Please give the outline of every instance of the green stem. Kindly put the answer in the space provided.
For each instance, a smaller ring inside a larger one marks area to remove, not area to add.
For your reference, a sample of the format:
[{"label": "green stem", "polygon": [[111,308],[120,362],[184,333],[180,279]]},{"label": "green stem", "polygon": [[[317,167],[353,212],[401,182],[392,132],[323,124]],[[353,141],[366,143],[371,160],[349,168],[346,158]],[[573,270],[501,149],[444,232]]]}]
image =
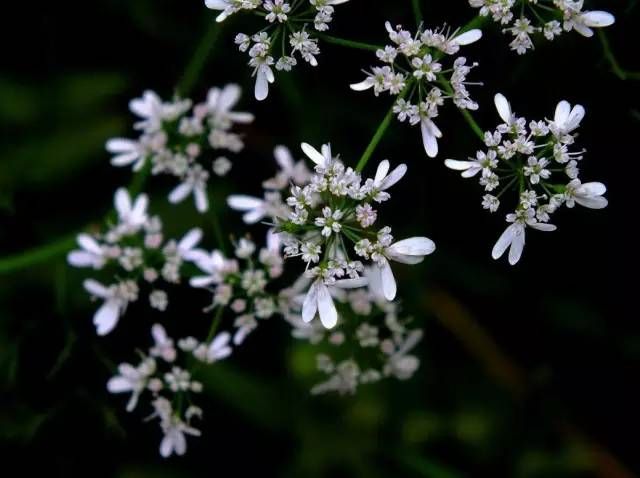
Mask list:
[{"label": "green stem", "polygon": [[327,35],[323,33],[316,32],[315,35],[328,43],[344,46],[350,48],[363,50],[374,51],[374,52],[383,47],[356,41],[349,40]]},{"label": "green stem", "polygon": [[605,32],[598,28],[598,36],[601,43],[605,58],[610,64],[613,74],[622,80],[632,79],[633,80],[640,80],[640,72],[630,72],[623,69],[619,64],[614,55]]},{"label": "green stem", "polygon": [[61,238],[54,242],[9,256],[0,260],[0,275],[24,269],[33,265],[46,262],[51,259],[62,255],[70,251],[75,245],[76,234],[73,235]]},{"label": "green stem", "polygon": [[415,19],[418,26],[422,23],[423,19],[422,11],[420,5],[420,0],[412,0],[412,6]]},{"label": "green stem", "polygon": [[178,96],[187,96],[191,91],[204,67],[220,36],[222,29],[222,24],[211,22],[211,23],[204,36],[199,44],[185,69],[183,76],[176,89]]},{"label": "green stem", "polygon": [[207,338],[205,342],[207,344],[212,340],[220,324],[222,318],[222,314],[224,310],[224,307],[217,307],[217,308],[208,333]]},{"label": "green stem", "polygon": [[393,108],[398,100],[404,98],[407,94],[412,86],[411,80],[405,87],[403,91],[399,94],[397,98],[389,109],[373,136],[371,140],[356,166],[356,171],[361,172],[367,164],[389,126],[394,116]]}]

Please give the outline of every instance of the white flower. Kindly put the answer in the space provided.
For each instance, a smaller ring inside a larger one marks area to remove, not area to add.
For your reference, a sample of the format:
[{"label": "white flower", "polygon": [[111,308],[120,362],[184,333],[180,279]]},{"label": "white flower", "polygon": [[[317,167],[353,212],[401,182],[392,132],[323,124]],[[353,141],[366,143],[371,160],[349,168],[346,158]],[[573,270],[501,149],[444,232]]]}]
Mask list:
[{"label": "white flower", "polygon": [[190,278],[190,284],[192,287],[201,288],[220,283],[223,278],[223,274],[226,268],[227,262],[221,252],[215,249],[211,254],[199,254],[196,258],[195,264],[208,275],[204,276],[198,276]]},{"label": "white flower", "polygon": [[273,71],[266,60],[263,62],[259,63],[255,70],[256,81],[254,91],[255,97],[259,102],[267,98],[269,91],[269,84],[274,83],[275,79]]},{"label": "white flower", "polygon": [[145,359],[137,368],[127,363],[123,363],[118,366],[118,374],[110,379],[107,384],[107,388],[110,393],[124,393],[131,392],[131,396],[126,407],[126,411],[132,411],[137,404],[140,394],[145,390],[149,377],[154,374],[156,367],[154,359]]},{"label": "white flower", "polygon": [[145,91],[142,97],[130,101],[129,107],[131,111],[142,119],[133,126],[137,129],[143,130],[148,133],[154,132],[160,129],[162,122],[162,114],[163,106],[162,101],[156,93],[152,91]]},{"label": "white flower", "polygon": [[264,181],[263,186],[266,189],[270,189],[279,190],[284,189],[292,183],[295,185],[300,185],[308,181],[311,174],[304,161],[295,162],[288,148],[284,146],[276,146],[274,150],[274,156],[281,169],[274,178]]},{"label": "white flower", "polygon": [[548,160],[544,158],[539,159],[533,156],[528,158],[526,167],[524,167],[524,175],[529,177],[531,184],[538,184],[540,181],[540,179],[547,179],[551,176],[551,172],[546,168],[549,164]]},{"label": "white flower", "polygon": [[507,227],[497,241],[492,251],[492,257],[497,260],[503,255],[505,251],[509,248],[509,254],[508,259],[510,264],[514,265],[519,261],[522,254],[525,243],[525,231],[527,226],[541,231],[550,232],[556,230],[556,226],[551,224],[543,223],[537,221],[535,215],[535,211],[531,208],[524,210],[520,210],[513,214],[507,215],[507,221],[514,223]]},{"label": "white flower", "polygon": [[248,224],[254,224],[268,216],[268,203],[263,199],[258,198],[245,195],[232,195],[227,198],[227,203],[229,207],[235,210],[244,211],[243,221]]},{"label": "white flower", "polygon": [[487,177],[491,175],[492,170],[496,168],[498,163],[495,151],[491,150],[487,153],[478,150],[475,160],[464,161],[451,159],[445,159],[444,165],[453,170],[462,171],[461,176],[465,178],[475,177],[479,172],[483,171],[483,176]]},{"label": "white flower", "polygon": [[433,158],[437,156],[438,152],[438,146],[437,139],[442,137],[442,133],[432,120],[425,116],[421,116],[420,124],[423,143],[424,148],[427,155],[428,156]]},{"label": "white flower", "polygon": [[408,355],[408,352],[413,349],[422,338],[422,330],[413,330],[407,337],[401,345],[392,353],[384,367],[384,374],[393,376],[400,380],[406,380],[412,377],[419,366],[420,362],[416,356]]},{"label": "white flower", "polygon": [[582,184],[579,179],[574,179],[566,186],[565,198],[567,207],[572,208],[575,203],[587,208],[596,209],[600,209],[604,208],[609,204],[606,198],[602,197],[606,192],[606,186],[599,182],[591,182]]},{"label": "white flower", "polygon": [[133,233],[138,231],[148,220],[147,214],[148,198],[146,194],[141,194],[132,202],[129,192],[125,188],[121,188],[116,191],[114,201],[115,206],[120,223],[119,225],[124,233]]},{"label": "white flower", "polygon": [[226,129],[231,125],[228,123],[237,123],[244,124],[253,122],[254,118],[253,114],[246,112],[236,112],[231,110],[239,101],[241,94],[241,88],[235,84],[229,84],[222,88],[213,88],[209,90],[207,97],[207,108],[211,116],[211,120],[215,126],[220,126]]},{"label": "white flower", "polygon": [[107,151],[115,155],[111,160],[111,164],[114,166],[125,166],[133,164],[133,170],[138,171],[143,167],[146,159],[146,152],[139,142],[123,138],[114,138],[107,141],[106,146]]},{"label": "white flower", "polygon": [[177,253],[183,260],[192,261],[196,261],[202,258],[203,251],[195,248],[202,238],[202,230],[198,228],[193,228],[184,235],[177,245]]},{"label": "white flower", "polygon": [[193,194],[197,210],[202,213],[208,211],[209,205],[206,188],[209,175],[198,163],[188,170],[182,182],[177,187],[173,189],[169,196],[169,201],[174,204],[178,203],[182,201],[191,194]]},{"label": "white flower", "polygon": [[169,420],[162,420],[161,425],[164,435],[160,445],[160,453],[162,457],[166,458],[170,456],[174,453],[179,456],[184,455],[187,447],[185,435],[200,436],[201,432],[193,427],[188,425],[176,416],[171,416]]},{"label": "white flower", "polygon": [[208,346],[206,353],[206,361],[209,363],[213,363],[217,361],[222,360],[227,357],[231,355],[232,351],[231,347],[229,345],[231,338],[230,334],[227,332],[222,332],[215,336]]},{"label": "white flower", "polygon": [[[598,28],[607,27],[615,23],[615,17],[611,14],[605,11],[588,11],[573,16],[565,20],[564,27],[567,31],[574,29],[583,36],[588,37],[593,36],[593,30],[590,28]],[[581,6],[582,1],[578,2]]]},{"label": "white flower", "polygon": [[394,300],[397,290],[396,282],[390,265],[387,259],[406,264],[417,264],[423,261],[425,256],[435,252],[435,243],[426,237],[413,237],[393,243],[389,246],[384,248],[384,255],[378,258],[378,265],[380,270],[382,290],[387,300]]},{"label": "white flower", "polygon": [[[311,322],[318,312],[322,325],[327,329],[332,329],[337,323],[338,315],[329,289],[323,277],[319,276],[311,285],[304,299],[302,310],[302,318],[304,322]],[[340,288],[357,288],[366,285],[366,278],[359,278],[357,279],[347,279],[335,281],[330,285]]]},{"label": "white flower", "polygon": [[549,122],[549,126],[553,134],[560,140],[562,140],[574,130],[579,127],[580,123],[584,117],[585,113],[585,109],[580,105],[576,105],[572,108],[568,102],[563,100],[558,104],[556,108],[553,122]]},{"label": "white flower", "polygon": [[323,144],[320,152],[312,146],[307,143],[301,143],[301,149],[318,167],[322,168],[326,168],[332,161],[332,157],[331,146],[328,144]]},{"label": "white flower", "polygon": [[106,335],[114,329],[120,317],[124,312],[129,302],[137,300],[138,287],[133,281],[125,281],[118,284],[107,287],[100,283],[92,279],[88,279],[83,282],[84,288],[93,296],[104,300],[102,306],[98,309],[94,315],[93,322],[96,327],[98,335]]},{"label": "white flower", "polygon": [[87,234],[79,234],[77,238],[77,242],[81,249],[72,251],[68,254],[67,259],[69,264],[76,267],[91,267],[97,270],[101,269],[104,265],[106,261],[105,252],[104,248],[91,236]]},{"label": "white flower", "polygon": [[163,326],[159,324],[154,324],[151,329],[152,336],[155,343],[149,352],[152,357],[160,357],[167,362],[173,362],[176,358],[176,350],[174,346],[174,342],[167,334]]}]

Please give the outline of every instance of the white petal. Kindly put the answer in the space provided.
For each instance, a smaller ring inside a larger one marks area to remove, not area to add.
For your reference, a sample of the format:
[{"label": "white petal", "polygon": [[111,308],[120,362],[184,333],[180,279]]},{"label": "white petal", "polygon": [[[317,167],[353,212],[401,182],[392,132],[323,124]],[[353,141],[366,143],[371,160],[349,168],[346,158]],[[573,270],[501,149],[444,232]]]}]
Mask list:
[{"label": "white petal", "polygon": [[115,156],[111,159],[111,164],[116,167],[127,166],[135,162],[141,155],[137,152],[129,152],[131,153],[122,154]]},{"label": "white petal", "polygon": [[151,332],[153,338],[156,344],[164,344],[167,340],[167,336],[166,332],[164,328],[161,324],[157,324],[152,325]]},{"label": "white petal", "polygon": [[125,217],[129,215],[131,211],[131,200],[130,196],[128,192],[125,188],[119,188],[115,194],[114,201],[115,207],[118,213],[121,218]]},{"label": "white petal", "polygon": [[269,83],[267,77],[266,72],[261,65],[258,69],[256,76],[256,80],[254,92],[255,97],[259,102],[267,98],[269,91]]},{"label": "white petal", "polygon": [[323,282],[319,282],[317,288],[317,302],[320,319],[323,326],[328,329],[333,328],[337,322],[337,312],[332,298],[327,287]]},{"label": "white petal", "polygon": [[364,91],[369,89],[373,87],[374,85],[374,79],[370,77],[367,77],[366,79],[358,83],[350,84],[350,88],[355,91]]},{"label": "white petal", "polygon": [[199,187],[194,190],[194,197],[197,211],[198,210],[201,214],[207,211],[209,207],[209,203],[208,198],[206,192],[204,188]]},{"label": "white petal", "polygon": [[476,162],[450,159],[446,159],[444,162],[445,166],[453,170],[462,171],[469,169]]},{"label": "white petal", "polygon": [[434,158],[438,153],[438,147],[437,140],[429,124],[427,123],[432,123],[431,120],[423,119],[421,122],[421,130],[424,148],[427,156]]},{"label": "white petal", "polygon": [[569,132],[575,130],[580,124],[585,115],[585,111],[584,107],[580,105],[575,105],[571,112],[564,127],[568,133]]},{"label": "white petal", "polygon": [[611,14],[607,12],[603,11],[590,11],[582,14],[581,17],[583,21],[587,26],[592,27],[606,27],[611,25],[615,23],[615,17]]},{"label": "white petal", "polygon": [[201,229],[197,228],[194,228],[189,231],[185,235],[178,244],[178,249],[184,252],[193,249],[193,247],[199,243],[202,238],[203,234]]},{"label": "white petal", "polygon": [[366,277],[357,278],[337,280],[332,286],[342,289],[351,289],[363,287],[368,285],[368,281]]},{"label": "white petal", "polygon": [[112,299],[107,299],[94,315],[93,322],[97,330],[97,334],[102,336],[107,334],[113,330],[118,322],[120,312],[119,301]]},{"label": "white petal", "polygon": [[108,287],[106,287],[102,284],[95,280],[91,279],[86,279],[83,283],[83,287],[93,296],[105,299],[111,297],[111,293]]},{"label": "white petal", "polygon": [[243,215],[243,221],[247,224],[254,224],[258,222],[263,218],[266,216],[266,212],[264,210],[260,209],[257,209],[250,211]]},{"label": "white petal", "polygon": [[557,228],[558,227],[552,224],[538,222],[529,226],[533,228],[540,231],[547,232],[551,232],[556,230]]},{"label": "white petal", "polygon": [[227,203],[229,207],[235,210],[245,211],[254,209],[261,208],[264,203],[264,200],[254,197],[243,195],[232,195],[227,198]]},{"label": "white petal", "polygon": [[556,108],[554,118],[554,122],[559,128],[564,128],[568,118],[571,111],[570,104],[564,100],[559,102]]},{"label": "white petal", "polygon": [[588,182],[590,183],[585,183],[576,189],[576,194],[580,196],[601,196],[606,193],[606,187],[603,183],[597,182]]},{"label": "white petal", "polygon": [[226,9],[229,5],[229,2],[226,0],[205,0],[205,3],[206,7],[211,9],[218,10],[222,10]]},{"label": "white petal", "polygon": [[302,312],[302,319],[306,322],[310,322],[315,317],[317,310],[318,287],[318,283],[316,280],[310,287],[306,295],[303,303]]},{"label": "white petal", "polygon": [[494,102],[499,115],[505,123],[509,123],[511,119],[512,114],[511,107],[508,101],[504,95],[497,93],[494,98]]},{"label": "white petal", "polygon": [[290,151],[286,146],[279,145],[274,148],[274,156],[277,162],[283,171],[288,172],[292,171],[294,165],[294,161]]},{"label": "white petal", "polygon": [[392,244],[387,250],[394,254],[398,254],[414,256],[423,256],[428,255],[434,252],[436,247],[434,242],[428,238],[424,237],[414,237],[405,239]]},{"label": "white petal", "polygon": [[130,381],[126,378],[121,376],[115,376],[110,379],[107,383],[107,390],[111,393],[119,393],[128,392],[132,390],[132,385]]},{"label": "white petal", "polygon": [[96,262],[96,255],[92,254],[85,251],[71,251],[67,256],[67,260],[69,264],[75,267],[93,267]]},{"label": "white petal", "polygon": [[173,450],[173,441],[170,435],[165,435],[162,440],[160,446],[160,454],[163,458],[167,458],[172,454]]},{"label": "white petal", "polygon": [[386,259],[383,259],[383,264],[380,268],[380,272],[381,282],[383,293],[386,299],[390,301],[394,300],[397,292],[397,287],[396,283],[391,267],[389,263]]},{"label": "white petal", "polygon": [[494,246],[492,251],[492,255],[493,259],[499,259],[503,255],[506,250],[511,244],[516,233],[517,225],[511,223],[505,230],[501,235]]},{"label": "white petal", "polygon": [[179,203],[185,199],[191,193],[193,189],[191,184],[187,183],[181,183],[170,192],[169,197],[169,201],[173,204]]},{"label": "white petal", "polygon": [[137,221],[143,222],[146,215],[146,211],[148,206],[148,196],[145,194],[141,194],[135,199],[131,213],[132,218]]},{"label": "white petal", "polygon": [[523,250],[525,243],[525,230],[523,226],[515,235],[511,243],[508,259],[510,264],[514,265],[520,260]]},{"label": "white petal", "polygon": [[376,173],[374,179],[374,183],[378,186],[379,186],[385,177],[386,177],[390,167],[390,165],[389,161],[385,159],[385,160],[381,161],[377,168]]},{"label": "white petal", "polygon": [[85,250],[97,255],[99,255],[102,253],[102,249],[97,241],[91,236],[83,233],[78,235],[77,239],[77,243]]},{"label": "white petal", "polygon": [[238,101],[241,95],[241,88],[236,84],[228,84],[222,90],[218,99],[218,110],[225,111],[229,111]]},{"label": "white petal", "polygon": [[602,209],[608,206],[608,200],[601,196],[596,196],[594,197],[575,197],[575,202],[584,207],[592,209]]},{"label": "white petal", "polygon": [[384,190],[388,189],[394,185],[403,178],[407,171],[407,167],[406,164],[400,164],[383,180],[381,186],[380,184],[380,189]]},{"label": "white petal", "polygon": [[477,41],[482,38],[482,31],[478,29],[473,29],[461,34],[453,39],[453,42],[459,45],[468,45],[473,43]]},{"label": "white petal", "polygon": [[201,288],[206,287],[217,282],[216,278],[209,276],[199,276],[191,278],[189,282],[191,286],[197,288]]},{"label": "white petal", "polygon": [[312,146],[307,143],[302,143],[301,146],[302,151],[315,163],[320,166],[324,166],[325,162],[325,157],[318,151]]}]

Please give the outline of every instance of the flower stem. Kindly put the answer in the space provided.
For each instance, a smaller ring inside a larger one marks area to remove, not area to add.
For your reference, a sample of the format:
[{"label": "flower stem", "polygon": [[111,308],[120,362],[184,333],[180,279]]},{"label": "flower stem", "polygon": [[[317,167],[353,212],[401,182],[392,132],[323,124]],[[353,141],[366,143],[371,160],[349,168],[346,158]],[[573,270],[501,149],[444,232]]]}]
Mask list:
[{"label": "flower stem", "polygon": [[186,67],[183,76],[176,89],[178,96],[187,96],[190,92],[195,84],[218,40],[223,27],[223,25],[212,21],[209,27],[203,37]]},{"label": "flower stem", "polygon": [[222,318],[222,314],[225,308],[219,306],[216,310],[205,343],[209,343],[213,338],[220,324]]},{"label": "flower stem", "polygon": [[356,171],[361,172],[368,162],[381,140],[389,126],[394,115],[393,109],[397,101],[406,97],[413,86],[413,81],[410,80],[402,91],[398,94],[397,98],[389,109],[373,136],[365,151],[356,166]]},{"label": "flower stem", "polygon": [[416,22],[416,23],[419,27],[423,20],[423,16],[422,11],[420,5],[420,0],[412,0],[412,6],[414,15]]},{"label": "flower stem", "polygon": [[382,47],[357,41],[348,40],[336,37],[322,33],[316,32],[315,35],[328,43],[330,43],[355,49],[365,50],[372,51],[376,51]]}]

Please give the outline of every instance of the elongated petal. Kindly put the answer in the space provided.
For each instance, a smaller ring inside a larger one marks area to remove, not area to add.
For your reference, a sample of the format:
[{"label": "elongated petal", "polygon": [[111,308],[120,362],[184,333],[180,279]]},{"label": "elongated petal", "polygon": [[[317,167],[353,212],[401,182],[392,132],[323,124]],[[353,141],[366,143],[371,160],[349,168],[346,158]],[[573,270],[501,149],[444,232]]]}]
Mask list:
[{"label": "elongated petal", "polygon": [[267,98],[269,91],[269,83],[267,77],[266,71],[260,66],[256,74],[256,79],[254,93],[255,97],[258,101],[262,101]]},{"label": "elongated petal", "polygon": [[190,282],[189,282],[191,286],[197,288],[201,288],[206,287],[215,283],[219,281],[215,277],[207,276],[198,276],[190,279]]},{"label": "elongated petal", "polygon": [[85,251],[71,251],[67,256],[67,260],[69,264],[75,267],[93,267],[96,263],[96,257],[95,255]]},{"label": "elongated petal", "polygon": [[386,177],[390,167],[390,165],[389,161],[385,159],[385,160],[381,161],[377,168],[374,180],[374,182],[378,187],[382,182],[385,177]]},{"label": "elongated petal", "polygon": [[131,205],[131,200],[130,196],[128,192],[125,188],[119,188],[116,192],[114,197],[114,201],[115,207],[118,213],[120,218],[124,218],[130,214],[132,206]]},{"label": "elongated petal", "polygon": [[163,458],[168,458],[173,452],[174,447],[173,440],[171,435],[165,435],[162,440],[159,448],[160,454]]},{"label": "elongated petal", "polygon": [[468,169],[476,163],[472,161],[468,161],[449,159],[445,159],[444,163],[446,167],[447,167],[453,170],[463,171]]},{"label": "elongated petal", "polygon": [[302,143],[301,146],[302,151],[316,164],[320,166],[324,166],[325,162],[325,157],[318,151],[312,146],[307,143]]},{"label": "elongated petal", "polygon": [[236,84],[227,84],[222,90],[218,99],[218,111],[228,111],[237,103],[240,98],[241,94],[241,88]]},{"label": "elongated petal", "polygon": [[423,141],[423,145],[426,153],[428,157],[433,157],[437,156],[438,152],[438,145],[437,140],[433,132],[428,123],[431,120],[423,119],[421,122],[421,132]]},{"label": "elongated petal", "polygon": [[514,224],[510,224],[501,235],[494,246],[492,250],[492,255],[493,259],[499,259],[503,255],[506,250],[511,244],[516,233],[517,226]]},{"label": "elongated petal", "polygon": [[228,0],[205,0],[205,3],[206,7],[211,9],[218,10],[223,10],[229,6],[229,4]]},{"label": "elongated petal", "polygon": [[107,390],[111,393],[122,393],[131,391],[133,388],[131,382],[127,378],[120,376],[115,376],[110,379],[107,383]]},{"label": "elongated petal", "polygon": [[471,44],[481,39],[482,37],[482,31],[478,29],[473,29],[459,35],[453,39],[453,42],[457,44],[462,46]]},{"label": "elongated petal", "polygon": [[325,284],[320,282],[317,287],[317,302],[320,319],[323,326],[328,329],[333,328],[337,323],[337,312],[335,305],[327,287]]},{"label": "elongated petal", "polygon": [[397,292],[397,287],[395,279],[390,265],[388,261],[384,258],[382,266],[380,266],[380,274],[381,282],[383,293],[386,299],[390,301],[394,300]]},{"label": "elongated petal", "polygon": [[509,123],[511,119],[512,115],[511,107],[508,101],[505,96],[499,93],[494,96],[494,102],[499,115],[505,123]]},{"label": "elongated petal", "polygon": [[194,191],[194,197],[197,210],[201,213],[206,212],[209,208],[209,203],[205,188],[198,187]]},{"label": "elongated petal", "polygon": [[462,172],[461,175],[464,178],[470,178],[475,176],[483,169],[476,164],[473,165],[468,169]]},{"label": "elongated petal", "polygon": [[611,14],[605,11],[590,11],[582,14],[581,17],[583,21],[587,26],[592,27],[606,27],[611,25],[615,23],[615,17]]},{"label": "elongated petal", "polygon": [[191,184],[185,183],[181,183],[170,192],[169,197],[169,201],[174,204],[178,203],[182,201],[191,194],[193,188]]},{"label": "elongated petal", "polygon": [[606,187],[603,183],[597,182],[588,182],[590,183],[585,183],[576,189],[576,194],[580,196],[601,196],[606,193]]},{"label": "elongated petal", "polygon": [[368,285],[368,281],[366,277],[358,277],[360,278],[347,279],[337,280],[332,286],[342,289],[351,289],[363,287]]},{"label": "elongated petal", "polygon": [[235,210],[245,211],[254,209],[261,208],[264,203],[264,200],[255,197],[243,195],[232,195],[227,198],[227,203],[229,207]]},{"label": "elongated petal", "polygon": [[374,85],[374,79],[370,77],[367,77],[366,79],[358,83],[356,83],[350,84],[350,88],[355,91],[365,91],[373,87]]},{"label": "elongated petal", "polygon": [[545,232],[551,232],[556,230],[558,228],[555,225],[546,223],[538,223],[540,222],[529,225],[534,229]]},{"label": "elongated petal", "polygon": [[199,243],[202,238],[203,233],[201,229],[197,228],[194,228],[189,231],[185,235],[178,244],[178,249],[183,252],[190,250]]},{"label": "elongated petal", "polygon": [[286,146],[279,145],[274,148],[274,156],[277,162],[283,171],[289,173],[293,171],[294,165],[294,161],[290,151]]},{"label": "elongated petal", "polygon": [[131,215],[133,220],[139,222],[143,222],[146,215],[146,212],[148,205],[149,200],[147,194],[140,194],[135,200],[132,208]]},{"label": "elongated petal", "polygon": [[558,103],[555,111],[554,118],[554,122],[559,128],[564,128],[568,118],[571,111],[571,106],[567,101],[563,100]]},{"label": "elongated petal", "polygon": [[608,206],[608,200],[602,196],[586,197],[581,197],[577,196],[579,197],[575,197],[575,201],[580,205],[592,209],[602,209]]},{"label": "elongated petal", "polygon": [[428,238],[424,237],[412,237],[396,242],[386,249],[393,254],[397,254],[415,256],[423,256],[428,255],[434,252],[436,247],[434,242]]},{"label": "elongated petal", "polygon": [[102,249],[97,241],[91,236],[83,233],[78,235],[77,239],[77,243],[85,250],[94,254],[99,255],[102,253]]},{"label": "elongated petal", "polygon": [[162,325],[157,323],[153,325],[152,324],[151,333],[153,338],[156,344],[164,344],[167,340],[167,336],[166,331]]},{"label": "elongated petal", "polygon": [[515,235],[512,242],[509,250],[509,254],[508,258],[510,265],[514,265],[520,260],[523,250],[525,243],[525,231],[522,227]]},{"label": "elongated petal", "polygon": [[382,182],[380,189],[384,190],[388,189],[394,185],[403,178],[407,171],[407,167],[406,164],[401,164],[391,171],[391,172]]},{"label": "elongated petal", "polygon": [[318,281],[312,283],[306,295],[303,303],[302,312],[302,317],[303,321],[309,323],[315,316],[317,311],[318,303]]},{"label": "elongated petal", "polygon": [[108,287],[105,286],[99,282],[93,279],[86,279],[83,283],[83,287],[93,296],[105,299],[111,297],[111,292]]},{"label": "elongated petal", "polygon": [[120,312],[119,301],[112,299],[107,299],[94,315],[93,322],[96,327],[97,334],[101,336],[107,335],[109,333],[114,329],[118,321]]},{"label": "elongated petal", "polygon": [[569,132],[575,130],[580,124],[585,115],[585,111],[584,107],[580,105],[577,105],[572,109],[564,127],[568,133]]},{"label": "elongated petal", "polygon": [[111,153],[129,153],[133,152],[137,153],[138,149],[138,143],[132,140],[124,138],[114,138],[107,141],[106,146],[106,150]]}]

